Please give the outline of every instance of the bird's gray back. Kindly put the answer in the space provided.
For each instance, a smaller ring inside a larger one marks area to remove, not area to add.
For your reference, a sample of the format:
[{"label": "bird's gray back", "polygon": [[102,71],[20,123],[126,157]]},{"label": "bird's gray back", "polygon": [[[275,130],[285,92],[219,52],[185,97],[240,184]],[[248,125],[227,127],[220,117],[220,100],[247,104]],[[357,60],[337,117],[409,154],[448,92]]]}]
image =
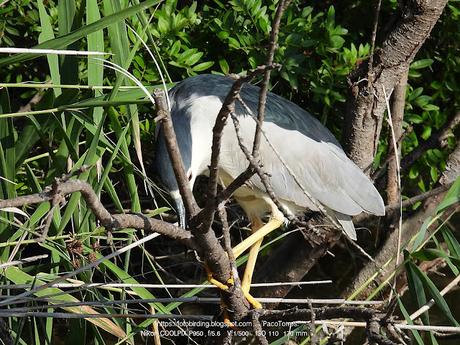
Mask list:
[{"label": "bird's gray back", "polygon": [[[339,143],[332,133],[310,114],[295,104],[269,91],[266,103],[265,122],[271,122],[285,129],[298,131],[316,141],[320,141],[329,142],[341,148]],[[234,82],[231,78],[225,76],[205,74],[192,77],[183,81],[170,91],[172,98],[180,100],[192,99],[212,95],[217,97],[223,102]],[[250,84],[245,84],[240,93],[241,97],[253,114],[257,114],[259,88]],[[236,104],[236,115],[241,116],[248,115],[247,112],[238,101]]]},{"label": "bird's gray back", "polygon": [[[264,130],[266,137],[261,143],[260,154],[264,168],[271,176],[273,190],[278,197],[302,207],[311,207],[312,203],[307,194],[328,208],[346,215],[354,215],[364,211],[377,214],[383,214],[383,202],[378,192],[369,180],[355,164],[346,156],[337,140],[329,130],[307,112],[291,102],[270,92],[267,97]],[[209,163],[212,128],[218,112],[226,96],[234,81],[230,78],[213,75],[201,75],[184,80],[170,91],[172,103],[172,116],[175,123],[186,121],[191,129],[196,154],[188,152],[192,157],[192,161],[199,156],[206,159],[199,173],[203,173]],[[234,178],[247,168],[247,161],[238,146],[233,125],[227,124],[224,131],[221,155],[220,168]],[[235,114],[239,117],[242,136],[247,146],[251,145],[255,129],[255,121],[245,108],[237,101]],[[257,114],[259,88],[246,83],[240,93],[242,98],[253,114]],[[254,175],[249,182],[253,187],[263,191],[263,185],[258,177]],[[209,152],[209,156],[203,155],[203,151]],[[279,155],[283,158],[287,165],[281,161]]]}]

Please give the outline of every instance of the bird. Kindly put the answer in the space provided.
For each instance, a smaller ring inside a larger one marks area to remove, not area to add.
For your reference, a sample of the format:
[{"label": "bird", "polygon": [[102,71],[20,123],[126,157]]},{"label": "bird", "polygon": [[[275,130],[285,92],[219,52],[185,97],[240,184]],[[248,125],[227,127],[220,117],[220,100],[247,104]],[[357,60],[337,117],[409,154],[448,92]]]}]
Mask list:
[{"label": "bird", "polygon": [[[259,157],[265,172],[269,175],[272,189],[284,210],[280,210],[269,196],[259,176],[254,175],[242,186],[234,192],[233,197],[246,214],[251,224],[252,235],[232,249],[236,258],[249,248],[249,255],[242,281],[243,292],[250,297],[249,291],[257,257],[264,236],[283,225],[285,218],[282,211],[294,216],[304,214],[308,211],[323,211],[340,225],[344,234],[354,241],[358,238],[351,217],[364,212],[380,216],[385,214],[384,201],[371,181],[353,161],[349,159],[338,141],[330,131],[308,112],[290,101],[269,91],[266,100],[263,133],[259,149]],[[169,92],[171,117],[183,163],[192,190],[198,175],[209,175],[209,167],[212,148],[212,131],[216,118],[229,91],[235,80],[223,75],[203,74],[188,78],[176,84]],[[224,188],[248,167],[248,161],[240,148],[233,121],[227,121],[223,130],[218,173],[219,182]],[[240,100],[235,103],[234,115],[240,124],[240,139],[246,147],[251,147],[255,132],[260,88],[245,82],[240,92]],[[163,133],[160,126],[154,164],[159,178],[173,200],[181,225],[185,225],[185,210],[167,151]],[[269,222],[262,222],[269,214]],[[254,301],[255,307],[261,306]]]}]

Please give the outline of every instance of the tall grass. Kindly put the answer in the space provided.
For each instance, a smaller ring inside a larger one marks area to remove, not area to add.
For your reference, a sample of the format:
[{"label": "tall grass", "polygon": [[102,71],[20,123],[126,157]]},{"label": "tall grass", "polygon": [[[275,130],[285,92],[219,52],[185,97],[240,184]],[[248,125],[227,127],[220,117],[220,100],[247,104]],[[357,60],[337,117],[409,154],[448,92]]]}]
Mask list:
[{"label": "tall grass", "polygon": [[[148,97],[124,74],[105,67],[102,61],[92,57],[36,53],[15,54],[0,59],[0,68],[14,70],[25,64],[31,68],[33,78],[21,82],[42,82],[34,90],[30,84],[4,83],[0,89],[0,199],[38,192],[65,173],[76,172],[83,166],[90,167],[77,175],[79,179],[89,182],[105,204],[115,212],[147,212],[157,214],[168,209],[150,211],[156,193],[148,163],[155,127]],[[0,271],[0,282],[5,285],[22,284],[43,285],[134,242],[144,235],[128,229],[111,234],[101,227],[83,201],[77,192],[57,206],[45,203],[32,207],[0,211],[0,264],[46,252],[50,256],[38,262],[9,267]],[[137,54],[142,54],[143,46],[139,37],[146,38],[149,45],[156,50],[155,32],[149,21],[160,0],[148,0],[131,6],[125,1],[104,0],[100,1],[59,1],[57,7],[48,6],[41,0],[36,1],[40,31],[34,48],[106,52],[108,60],[127,70],[131,70]],[[153,319],[139,321],[128,318],[89,318],[86,314],[132,313],[147,310],[145,306],[117,305],[52,308],[53,304],[74,302],[109,301],[135,298],[152,300],[157,296],[145,287],[133,287],[127,290],[88,289],[80,288],[70,291],[49,287],[34,294],[33,298],[22,301],[21,306],[33,308],[48,303],[48,312],[61,311],[82,315],[81,319],[61,320],[33,317],[28,324],[23,317],[11,316],[7,320],[18,344],[52,344],[65,338],[76,344],[124,342],[135,343],[134,336],[152,325]],[[409,283],[409,290],[419,308],[432,298],[452,325],[458,325],[443,296],[425,272],[416,266],[421,261],[443,258],[454,276],[459,274],[460,246],[448,221],[451,215],[450,208],[459,201],[460,181],[458,179],[433,216],[426,220],[417,236],[404,246],[405,260],[391,272],[386,282],[374,288],[371,299],[386,287],[392,276],[402,270],[406,271]],[[143,244],[136,254],[126,250],[121,257],[104,261],[97,267],[81,272],[74,278],[85,283],[111,281],[133,284],[153,278],[162,283],[165,271]],[[181,302],[153,302],[149,305],[159,314],[181,313]],[[18,103],[33,96],[38,97],[31,109],[19,110]],[[44,243],[35,241],[42,232],[47,219],[52,219]],[[398,305],[408,324],[413,322],[401,298]],[[161,56],[154,56],[159,60],[158,66],[171,84],[171,80]],[[183,292],[182,297],[194,296],[201,292],[202,287]],[[145,86],[149,93],[163,84],[159,78],[155,84]],[[416,331],[412,332],[418,344],[423,344],[422,336]],[[285,235],[280,235],[261,249],[266,249]],[[1,297],[7,297],[15,290],[3,289]],[[142,260],[140,269],[132,270],[137,260]],[[429,316],[426,312],[421,320],[429,325]],[[238,266],[245,261],[245,257],[238,259]],[[430,341],[435,345],[436,339],[430,334]],[[373,283],[370,279],[362,288]],[[277,343],[287,340],[280,338]]]}]

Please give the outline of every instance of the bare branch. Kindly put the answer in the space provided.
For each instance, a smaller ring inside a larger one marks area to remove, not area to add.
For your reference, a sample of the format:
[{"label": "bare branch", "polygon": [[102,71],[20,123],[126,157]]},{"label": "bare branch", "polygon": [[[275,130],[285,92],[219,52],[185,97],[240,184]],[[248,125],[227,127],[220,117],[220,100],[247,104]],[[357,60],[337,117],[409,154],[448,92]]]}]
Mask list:
[{"label": "bare branch", "polygon": [[460,110],[451,118],[439,129],[435,131],[431,134],[430,138],[425,141],[421,142],[417,147],[403,158],[401,162],[401,170],[404,171],[408,170],[418,158],[419,158],[428,150],[440,146],[441,142],[445,139],[448,133],[460,124]]},{"label": "bare branch", "polygon": [[[259,94],[258,113],[258,121],[256,125],[256,130],[254,138],[253,143],[252,155],[257,159],[259,154],[258,153],[261,137],[261,127],[262,127],[265,115],[265,108],[268,89],[271,71],[266,69],[263,79]],[[274,20],[272,24],[272,28],[270,37],[269,50],[266,65],[273,65],[275,50],[276,52],[279,31],[281,19],[284,12],[287,7],[288,7],[291,0],[281,0],[278,6],[276,11]]]},{"label": "bare branch", "polygon": [[207,189],[208,197],[208,201],[204,210],[191,222],[202,231],[209,229],[214,219],[214,213],[219,203],[217,199],[218,167],[220,156],[222,133],[227,121],[229,114],[235,110],[235,102],[244,84],[245,83],[250,81],[257,75],[271,69],[279,67],[276,63],[271,65],[261,66],[252,71],[245,77],[237,77],[225,99],[217,116],[213,130],[213,134],[211,160],[209,168],[210,175]]},{"label": "bare branch", "polygon": [[[180,241],[191,248],[196,248],[191,234],[187,231],[171,224],[139,214],[111,214],[103,205],[100,201],[92,188],[87,182],[79,180],[69,180],[58,184],[57,192],[63,197],[71,193],[80,192],[87,204],[92,211],[103,226],[109,229],[131,228],[138,229],[143,229],[148,231],[155,232]],[[52,201],[57,191],[53,187],[49,186],[40,193],[4,200],[0,200],[0,208],[11,207],[21,207],[27,205],[40,203],[48,201]]]},{"label": "bare branch", "polygon": [[259,320],[260,315],[258,310],[253,310],[251,313],[251,317],[252,325],[253,329],[252,330],[255,335],[256,338],[261,345],[267,345],[269,344],[267,339],[264,334],[262,326]]},{"label": "bare branch", "polygon": [[[402,136],[402,128],[404,113],[406,89],[408,74],[408,69],[401,77],[399,82],[395,88],[392,96],[391,119],[393,126],[393,132],[390,130],[389,137],[390,135],[389,142],[393,142],[392,135],[396,138],[401,138]],[[387,204],[397,203],[400,199],[401,191],[399,188],[399,174],[398,170],[399,166],[399,161],[401,154],[401,145],[397,143],[397,139],[394,140],[397,146],[396,151],[393,145],[390,145],[389,152],[389,158],[387,178]]]},{"label": "bare branch", "polygon": [[445,171],[444,171],[440,180],[440,183],[444,185],[454,182],[459,175],[460,177],[460,143],[457,143],[457,147],[455,149],[449,156]]},{"label": "bare branch", "polygon": [[159,89],[155,91],[154,96],[156,107],[156,118],[160,119],[162,126],[167,149],[182,199],[189,218],[193,217],[198,212],[199,208],[192,193],[178,145],[169,110],[166,102],[166,98],[163,90]]},{"label": "bare branch", "polygon": [[374,55],[376,40],[380,12],[381,6],[381,0],[377,0],[377,4],[375,9],[374,18],[374,22],[371,39],[371,48],[369,60],[368,76],[368,80],[372,78],[373,70],[373,63]]},{"label": "bare branch", "polygon": [[268,322],[278,320],[283,320],[283,322],[293,322],[301,320],[310,320],[314,314],[315,320],[323,320],[341,318],[349,318],[354,320],[366,322],[367,335],[369,342],[381,345],[398,345],[390,340],[385,338],[380,334],[380,330],[383,324],[383,315],[377,310],[368,308],[346,307],[322,307],[324,308],[301,309],[294,308],[294,309],[279,311],[272,311],[264,310],[260,311],[260,323]]},{"label": "bare branch", "polygon": [[[228,282],[232,277],[232,267],[228,256],[211,228],[212,220],[213,222],[215,208],[209,208],[206,212],[208,222],[197,226],[196,220],[199,209],[193,196],[183,164],[169,112],[162,91],[158,91],[155,96],[157,117],[161,119],[167,148],[173,167],[183,201],[190,219],[191,231],[194,236],[194,242],[197,250],[215,279],[222,282]],[[224,303],[232,309],[236,318],[241,318],[248,311],[242,290],[233,288],[221,293]],[[243,84],[244,78],[239,79],[239,89]],[[220,142],[215,151],[220,152]],[[225,116],[224,106],[220,113]],[[216,126],[223,123],[216,120]],[[214,163],[217,168],[218,157],[217,153],[217,159]],[[218,183],[216,175],[214,183]],[[217,128],[215,133],[218,133],[219,128]],[[223,127],[220,130],[220,135]]]},{"label": "bare branch", "polygon": [[[235,114],[232,111],[231,115],[234,125],[236,134],[240,148],[246,157],[249,162],[251,170],[252,169],[256,172],[260,179],[267,193],[279,210],[283,212],[284,216],[291,221],[295,221],[295,217],[288,213],[285,208],[278,199],[275,194],[269,180],[269,176],[263,169],[260,164],[243,143],[243,139],[240,134],[240,128],[239,121]],[[261,131],[261,129],[258,130]]]}]

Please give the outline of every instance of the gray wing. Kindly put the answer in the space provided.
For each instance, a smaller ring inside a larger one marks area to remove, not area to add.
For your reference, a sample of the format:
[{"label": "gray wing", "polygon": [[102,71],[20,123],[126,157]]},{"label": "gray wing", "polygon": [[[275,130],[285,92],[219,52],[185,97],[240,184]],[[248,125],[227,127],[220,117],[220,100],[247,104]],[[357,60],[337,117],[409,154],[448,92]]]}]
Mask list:
[{"label": "gray wing", "polygon": [[[283,128],[274,123],[264,123],[264,131],[267,137],[262,140],[260,151],[262,161],[264,168],[271,176],[271,182],[274,192],[279,198],[293,202],[299,206],[310,207],[311,203],[304,191],[323,205],[334,211],[347,215],[355,215],[365,211],[369,213],[380,215],[384,214],[384,206],[381,196],[367,177],[345,154],[341,148],[330,142],[317,141],[310,138],[297,131]],[[247,117],[240,119],[244,137],[252,138],[254,131],[254,119]],[[253,177],[252,182],[255,187],[264,190],[263,186],[258,177]],[[280,160],[279,156],[283,157],[286,165]]]},{"label": "gray wing", "polygon": [[[310,114],[291,102],[270,92],[267,99],[264,129],[268,140],[262,140],[260,152],[265,170],[271,174],[271,181],[274,191],[278,197],[304,207],[309,207],[311,203],[301,189],[305,189],[314,199],[334,211],[346,215],[356,215],[363,211],[379,215],[385,214],[383,200],[371,182],[357,166],[348,158],[332,133]],[[182,99],[193,99],[199,103],[200,96],[213,95],[223,101],[233,82],[230,78],[211,75],[202,75],[187,79],[174,92]],[[247,165],[245,158],[238,146],[232,123],[226,125],[224,137],[227,142],[224,146],[232,148],[229,153],[221,155],[223,168],[235,178]],[[255,129],[255,121],[242,105],[237,104],[236,113],[239,118],[243,137],[247,139],[246,146],[251,147]],[[259,88],[252,85],[245,85],[241,92],[242,98],[253,114],[257,114],[257,109]],[[251,181],[255,187],[264,190],[261,181],[254,176]],[[210,108],[206,115],[216,117],[218,110]],[[279,159],[278,154],[282,156],[287,162],[289,169],[285,167]],[[302,187],[298,185],[289,170],[298,178]]]}]

